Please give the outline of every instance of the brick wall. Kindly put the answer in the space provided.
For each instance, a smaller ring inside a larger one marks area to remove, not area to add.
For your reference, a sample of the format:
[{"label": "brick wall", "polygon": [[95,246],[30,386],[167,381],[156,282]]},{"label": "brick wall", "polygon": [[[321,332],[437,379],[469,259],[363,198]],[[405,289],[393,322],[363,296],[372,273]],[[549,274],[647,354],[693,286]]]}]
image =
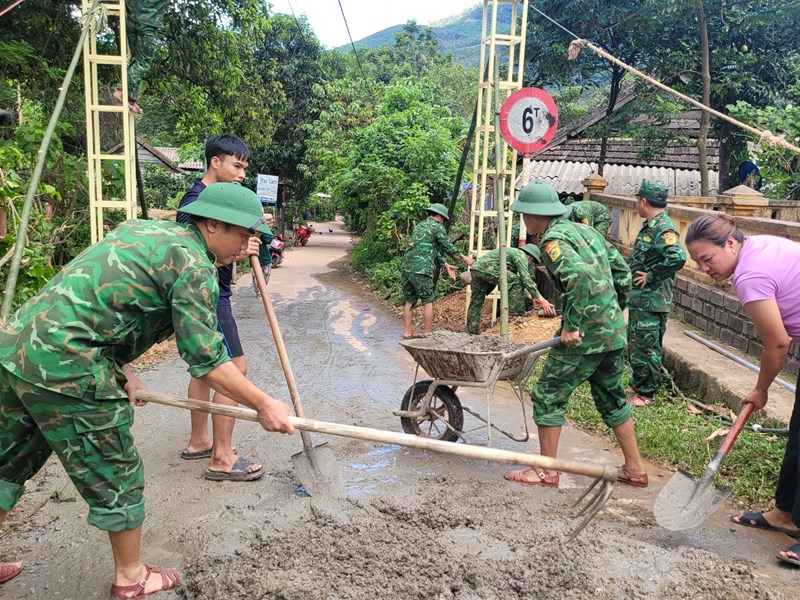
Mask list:
[{"label": "brick wall", "polygon": [[[740,305],[735,295],[696,281],[684,275],[678,274],[675,281],[675,293],[673,315],[705,333],[711,341],[720,341],[752,356],[757,361],[761,354],[763,347],[757,335],[754,325]],[[784,370],[795,374],[800,367],[800,346],[793,344]]]}]

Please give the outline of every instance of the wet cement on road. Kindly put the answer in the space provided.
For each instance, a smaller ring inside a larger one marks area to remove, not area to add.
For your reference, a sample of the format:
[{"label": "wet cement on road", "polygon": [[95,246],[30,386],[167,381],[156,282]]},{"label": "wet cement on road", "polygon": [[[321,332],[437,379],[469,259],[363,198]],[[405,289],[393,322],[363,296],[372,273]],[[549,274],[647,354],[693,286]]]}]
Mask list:
[{"label": "wet cement on road", "polygon": [[[508,466],[417,450],[312,434],[317,443],[327,438],[343,472],[345,496],[308,498],[298,493],[290,456],[301,450],[300,438],[266,433],[254,423],[238,422],[234,435],[238,453],[265,464],[266,477],[253,483],[209,482],[202,477],[205,461],[182,461],[177,455],[188,439],[189,415],[178,409],[153,405],[138,409],[134,431],[146,468],[148,518],[144,525],[143,556],[147,563],[180,567],[184,578],[178,589],[154,598],[287,599],[463,599],[557,598],[774,599],[796,597],[800,572],[779,566],[773,554],[793,542],[785,535],[733,527],[722,510],[698,529],[674,533],[656,527],[652,513],[653,499],[670,472],[650,464],[651,488],[644,490],[618,485],[605,508],[572,543],[564,541],[577,522],[570,508],[590,480],[565,473],[560,490],[523,486],[502,480]],[[400,432],[399,418],[391,414],[414,379],[415,363],[399,345],[403,325],[365,293],[346,271],[332,270],[348,249],[349,239],[338,224],[323,224],[318,230],[335,232],[313,236],[307,247],[289,250],[284,265],[274,271],[270,286],[307,417]],[[113,565],[106,535],[85,524],[87,509],[57,464],[51,462],[35,481],[0,539],[0,558],[24,561],[24,573],[0,588],[0,598],[107,599]],[[260,387],[288,401],[287,390],[261,304],[244,278],[236,287],[235,311],[250,369],[249,376]],[[560,458],[620,464],[620,452],[602,440],[568,427],[563,431]],[[185,396],[188,377],[184,363],[176,357],[141,375],[153,391]],[[515,434],[524,432],[519,402],[501,385],[492,397],[492,419]],[[485,413],[487,400],[479,390],[458,389],[462,402]],[[494,433],[493,446],[536,453],[537,442],[514,443]]]}]

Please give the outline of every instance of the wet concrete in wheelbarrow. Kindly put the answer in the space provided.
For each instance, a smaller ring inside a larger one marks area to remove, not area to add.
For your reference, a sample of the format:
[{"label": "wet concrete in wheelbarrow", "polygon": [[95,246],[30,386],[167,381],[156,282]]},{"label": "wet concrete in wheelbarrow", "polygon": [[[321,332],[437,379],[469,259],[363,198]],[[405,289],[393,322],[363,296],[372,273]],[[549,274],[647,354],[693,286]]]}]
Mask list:
[{"label": "wet concrete in wheelbarrow", "polygon": [[[565,473],[560,490],[521,486],[502,480],[508,466],[404,448],[312,434],[316,443],[328,440],[342,470],[347,493],[339,498],[299,496],[290,457],[301,449],[300,438],[268,434],[251,422],[238,422],[234,439],[240,454],[264,463],[267,475],[259,481],[245,483],[211,482],[203,479],[204,461],[186,462],[177,457],[188,436],[189,415],[177,409],[152,405],[137,410],[136,441],[146,465],[148,518],[144,525],[143,556],[147,563],[180,567],[184,579],[177,589],[154,598],[297,599],[352,599],[667,598],[795,598],[800,572],[780,566],[773,554],[792,543],[785,535],[736,528],[726,520],[732,508],[723,508],[700,528],[672,533],[656,527],[652,514],[653,500],[671,472],[649,464],[652,486],[645,490],[618,485],[606,506],[574,542],[565,539],[577,522],[571,507],[590,480]],[[289,249],[284,265],[273,272],[270,286],[307,417],[400,432],[399,418],[391,414],[414,379],[415,363],[399,345],[402,325],[344,272],[325,267],[345,255],[349,238],[338,224],[322,225],[305,248]],[[0,587],[0,598],[106,599],[113,567],[106,535],[85,524],[86,508],[57,464],[51,462],[32,483],[0,540],[0,559],[24,561],[24,573]],[[262,308],[244,276],[238,285],[235,310],[254,383],[288,402],[288,393]],[[561,458],[619,464],[620,452],[600,439],[568,426],[563,434]],[[181,360],[173,357],[142,376],[154,391],[184,396],[189,377]],[[514,435],[524,432],[521,405],[503,383],[493,395],[492,419]],[[486,401],[482,391],[460,388],[457,392],[463,403],[486,415]],[[523,445],[493,433],[492,446],[536,453],[535,437]],[[487,436],[478,430],[470,439],[483,444]],[[466,415],[468,427],[480,423]]]}]

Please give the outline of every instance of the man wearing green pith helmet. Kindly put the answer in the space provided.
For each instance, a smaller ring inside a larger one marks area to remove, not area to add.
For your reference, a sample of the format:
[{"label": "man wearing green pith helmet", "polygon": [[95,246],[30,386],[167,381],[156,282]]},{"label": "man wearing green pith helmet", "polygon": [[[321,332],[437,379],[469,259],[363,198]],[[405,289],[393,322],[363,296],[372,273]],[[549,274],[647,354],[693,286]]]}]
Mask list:
[{"label": "man wearing green pith helmet", "polygon": [[[144,513],[144,467],[130,432],[137,392],[144,387],[127,365],[155,344],[175,334],[177,347],[192,376],[201,378],[225,395],[256,410],[261,424],[266,430],[292,433],[288,406],[253,386],[230,360],[217,325],[218,267],[229,263],[247,248],[250,236],[267,232],[259,199],[253,192],[231,182],[208,185],[195,202],[179,210],[192,216],[191,224],[137,220],[126,221],[77,257],[16,312],[0,330],[0,524],[25,491],[25,482],[36,474],[54,452],[89,506],[87,522],[108,532],[115,564],[111,598],[138,597],[174,587],[180,578],[176,569],[149,567],[141,561],[140,546]],[[19,570],[19,563],[0,563],[3,571]]]},{"label": "man wearing green pith helmet", "polygon": [[[531,395],[534,417],[538,430],[541,455],[556,458],[561,429],[565,421],[565,406],[573,391],[584,381],[588,381],[595,404],[606,425],[613,429],[626,461],[618,469],[618,481],[645,488],[648,483],[636,441],[631,405],[626,402],[622,381],[624,366],[625,328],[622,310],[626,303],[631,281],[630,272],[622,256],[592,227],[568,220],[569,208],[562,204],[555,189],[546,183],[534,182],[523,188],[510,210],[522,214],[526,230],[541,235],[539,244],[543,263],[562,298],[563,311],[562,315],[561,344],[550,351]],[[552,487],[559,487],[559,472],[550,469],[526,468],[508,472],[505,479],[524,484],[537,484]]]},{"label": "man wearing green pith helmet", "polygon": [[413,307],[418,303],[423,304],[425,330],[426,334],[432,332],[434,289],[433,275],[436,266],[444,266],[449,276],[455,279],[455,268],[444,260],[441,254],[447,254],[471,266],[475,260],[461,254],[449,239],[443,224],[449,217],[447,208],[438,202],[427,207],[428,218],[417,225],[414,230],[409,245],[404,254],[401,267],[403,296],[405,301],[404,310],[404,328],[403,339],[410,339],[422,337],[413,331]]},{"label": "man wearing green pith helmet", "polygon": [[[527,244],[520,248],[507,247],[507,280],[509,315],[519,315],[526,312],[526,298],[531,298],[535,309],[542,310],[547,316],[555,316],[555,310],[552,304],[540,295],[529,269],[533,261],[540,262],[540,250],[535,244]],[[482,309],[486,296],[499,284],[500,268],[499,247],[483,255],[472,265],[470,283],[471,287],[470,302],[467,312],[466,333],[478,334]]]}]

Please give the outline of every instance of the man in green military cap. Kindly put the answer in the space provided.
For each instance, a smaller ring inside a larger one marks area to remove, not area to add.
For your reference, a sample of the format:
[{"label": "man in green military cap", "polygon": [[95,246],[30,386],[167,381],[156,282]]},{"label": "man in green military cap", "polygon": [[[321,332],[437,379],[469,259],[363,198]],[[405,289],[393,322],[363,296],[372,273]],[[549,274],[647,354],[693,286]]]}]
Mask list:
[{"label": "man in green military cap", "polygon": [[474,263],[474,259],[461,255],[448,237],[443,222],[449,219],[447,208],[438,202],[427,207],[428,218],[417,225],[413,231],[410,243],[403,256],[401,269],[402,279],[402,289],[405,302],[404,309],[404,328],[403,339],[410,339],[422,337],[413,331],[413,308],[417,302],[423,304],[425,333],[431,333],[433,326],[434,270],[437,265],[443,265],[451,278],[455,279],[455,268],[442,259],[442,253],[452,256],[470,266]]},{"label": "man in green military cap", "polygon": [[[507,264],[509,314],[518,315],[526,312],[526,298],[531,298],[535,309],[543,310],[546,315],[551,316],[555,315],[555,310],[552,304],[542,297],[529,271],[529,266],[535,261],[540,262],[540,250],[535,244],[527,244],[521,248],[508,247],[506,252]],[[486,297],[499,283],[500,272],[499,247],[488,252],[475,261],[471,268],[471,283],[470,302],[467,312],[466,333],[478,334],[482,308]]]},{"label": "man in green military cap", "polygon": [[568,205],[571,211],[569,217],[571,221],[588,225],[594,228],[605,238],[611,225],[611,219],[608,206],[602,204],[594,201],[575,201]]},{"label": "man in green military cap", "polygon": [[180,578],[177,570],[144,566],[139,552],[144,518],[144,467],[130,432],[137,391],[145,387],[127,365],[151,347],[175,333],[178,350],[192,376],[201,378],[223,394],[256,410],[261,424],[266,430],[292,433],[288,406],[253,386],[231,361],[217,326],[216,307],[218,292],[217,267],[232,262],[248,245],[251,235],[268,232],[257,195],[237,184],[219,183],[208,186],[194,203],[180,209],[194,217],[190,225],[161,221],[130,220],[121,224],[100,241],[80,254],[11,317],[0,331],[0,524],[23,494],[26,481],[35,475],[54,451],[89,508],[88,523],[108,532],[115,564],[111,598],[137,597],[174,587]]},{"label": "man in green military cap", "polygon": [[[646,487],[648,483],[636,441],[631,405],[626,402],[622,381],[624,366],[625,326],[622,312],[630,286],[630,272],[619,252],[594,229],[573,223],[567,217],[569,209],[560,202],[555,188],[544,183],[536,182],[525,186],[510,210],[522,213],[526,229],[541,236],[540,247],[544,264],[562,298],[563,311],[562,316],[561,344],[550,351],[540,376],[532,392],[533,412],[538,429],[541,455],[556,457],[561,429],[565,421],[564,407],[573,391],[584,381],[589,381],[594,402],[606,425],[613,429],[626,461],[618,470],[618,480],[631,485]],[[506,479],[521,483],[559,487],[559,473],[550,469],[526,468],[507,473]]]},{"label": "man in green military cap", "polygon": [[686,256],[677,228],[666,212],[668,194],[666,185],[659,181],[643,180],[637,195],[637,212],[645,221],[637,236],[628,262],[633,275],[633,285],[629,303],[628,328],[628,353],[633,375],[631,385],[627,391],[633,396],[628,401],[636,407],[651,404],[654,396],[660,388],[663,350],[662,346],[667,320],[673,302],[673,280],[676,273],[685,264]]}]

